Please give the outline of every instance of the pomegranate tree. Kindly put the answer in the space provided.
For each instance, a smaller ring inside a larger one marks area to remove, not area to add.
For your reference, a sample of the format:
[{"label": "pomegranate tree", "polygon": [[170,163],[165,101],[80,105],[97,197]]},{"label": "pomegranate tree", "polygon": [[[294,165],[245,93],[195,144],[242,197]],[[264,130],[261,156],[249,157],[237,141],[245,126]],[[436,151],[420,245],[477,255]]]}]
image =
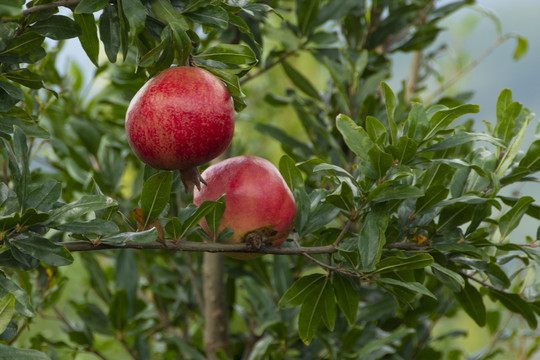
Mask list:
[{"label": "pomegranate tree", "polygon": [[[253,156],[239,156],[224,160],[207,168],[202,174],[208,185],[194,191],[194,204],[198,206],[205,200],[216,200],[225,194],[226,207],[219,227],[217,231],[219,232],[226,228],[232,229],[235,233],[226,242],[233,243],[248,242],[257,247],[267,244],[278,246],[282,244],[293,229],[296,212],[295,200],[285,181],[275,166],[267,160]],[[246,253],[229,253],[230,256],[238,258],[247,258],[259,256],[258,254]],[[211,235],[204,219],[199,223],[204,231]]]},{"label": "pomegranate tree", "polygon": [[128,141],[134,153],[140,160],[154,168],[166,170],[180,170],[185,185],[189,189],[192,183],[199,187],[200,176],[196,167],[222,154],[230,144],[234,130],[234,110],[233,101],[222,81],[204,69],[186,66],[169,68],[148,81],[136,94],[130,102],[126,115],[125,127]]}]

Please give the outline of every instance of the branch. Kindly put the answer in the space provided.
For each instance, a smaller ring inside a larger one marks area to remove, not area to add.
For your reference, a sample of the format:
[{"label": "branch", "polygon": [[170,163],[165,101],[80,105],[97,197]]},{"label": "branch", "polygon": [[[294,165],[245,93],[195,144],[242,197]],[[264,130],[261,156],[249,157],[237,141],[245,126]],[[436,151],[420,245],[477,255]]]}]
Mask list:
[{"label": "branch", "polygon": [[245,243],[233,244],[210,243],[183,241],[175,244],[171,240],[165,243],[155,242],[146,244],[129,241],[121,245],[100,244],[96,245],[85,241],[73,241],[71,242],[58,242],[55,244],[63,246],[71,252],[119,249],[124,249],[128,248],[137,249],[165,250],[178,251],[209,252],[217,253],[232,252],[250,252],[266,254],[288,255],[315,254],[327,254],[336,252],[337,250],[333,245],[310,247],[274,247],[267,245],[257,248],[250,244]]},{"label": "branch", "polygon": [[257,72],[252,75],[248,76],[245,77],[240,80],[240,84],[242,85],[251,80],[263,74],[272,68],[276,65],[280,64],[297,51],[303,49],[301,48],[297,49],[294,49],[289,51],[280,57],[279,59],[272,63],[261,69]]},{"label": "branch", "polygon": [[54,2],[46,4],[40,5],[39,5],[23,10],[22,13],[23,16],[31,14],[37,12],[53,8],[57,8],[62,6],[64,7],[68,7],[77,5],[83,0],[66,0],[62,1]]}]

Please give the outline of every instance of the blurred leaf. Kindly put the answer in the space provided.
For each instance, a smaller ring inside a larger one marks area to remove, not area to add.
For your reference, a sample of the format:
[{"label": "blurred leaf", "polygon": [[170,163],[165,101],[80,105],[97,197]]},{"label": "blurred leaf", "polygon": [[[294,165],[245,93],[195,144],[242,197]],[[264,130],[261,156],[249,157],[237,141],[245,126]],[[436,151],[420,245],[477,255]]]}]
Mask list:
[{"label": "blurred leaf", "polygon": [[297,11],[296,11],[298,27],[299,27],[300,34],[305,35],[309,33],[312,29],[316,22],[319,10],[320,0],[297,0]]},{"label": "blurred leaf", "polygon": [[40,76],[36,74],[25,68],[23,69],[19,69],[8,72],[5,74],[6,78],[32,89],[39,89],[43,87],[43,82]]},{"label": "blurred leaf", "polygon": [[203,25],[217,28],[223,30],[227,29],[229,21],[228,14],[226,10],[219,6],[209,6],[197,9],[197,11],[183,14],[188,18],[194,21]]},{"label": "blurred leaf", "polygon": [[175,22],[171,22],[169,25],[172,31],[173,46],[178,64],[185,64],[191,52],[192,45],[189,37],[179,23]]},{"label": "blurred leaf", "polygon": [[22,117],[26,115],[23,110],[21,114],[17,109],[19,109],[17,106],[6,113],[0,113],[0,131],[8,133],[13,133],[15,127],[20,127],[27,136],[31,137],[35,137],[45,139],[51,138],[49,132],[43,128],[33,121],[29,120],[24,120]]},{"label": "blurred leaf", "polygon": [[436,296],[423,285],[417,282],[406,282],[390,278],[376,278],[376,282],[388,285],[400,287],[412,292],[428,296],[436,300],[437,300]]},{"label": "blurred leaf", "polygon": [[139,280],[138,264],[134,254],[134,249],[123,249],[122,251],[118,251],[116,257],[116,264],[114,270],[114,275],[115,285],[117,290],[121,289],[125,290],[128,302],[128,307],[127,316],[130,317],[133,315],[135,301],[137,297],[137,291]]},{"label": "blurred leaf", "polygon": [[285,61],[283,61],[282,66],[285,72],[285,73],[295,86],[306,94],[310,96],[315,99],[320,99],[320,95],[316,89],[308,79]]},{"label": "blurred leaf", "polygon": [[77,314],[88,328],[92,331],[105,335],[111,336],[113,333],[110,329],[111,324],[109,319],[105,313],[97,306],[91,303],[83,303],[81,304],[73,304],[77,312]]},{"label": "blurred leaf", "polygon": [[517,227],[523,216],[526,212],[528,207],[534,200],[532,197],[526,196],[519,199],[517,203],[500,218],[499,223],[499,227],[501,235],[502,240],[506,239],[509,234]]},{"label": "blurred leaf", "polygon": [[22,90],[19,86],[7,81],[0,79],[0,89],[2,89],[11,97],[19,101],[24,99],[24,94]]},{"label": "blurred leaf", "polygon": [[458,292],[454,292],[455,298],[460,304],[468,315],[476,322],[478,326],[483,327],[486,323],[486,311],[485,306],[483,302],[482,297],[476,288],[471,285],[467,282],[465,282],[465,286],[462,290]]},{"label": "blurred leaf", "polygon": [[83,252],[80,256],[83,265],[90,279],[90,284],[91,286],[101,299],[107,303],[109,303],[111,298],[111,294],[108,287],[108,283],[107,278],[102,268],[99,263],[96,259],[96,255],[89,252]]},{"label": "blurred leaf", "polygon": [[93,13],[105,8],[109,1],[105,0],[82,0],[75,8],[74,13],[82,13],[93,14]]},{"label": "blurred leaf", "polygon": [[396,144],[397,140],[397,127],[394,118],[396,107],[396,99],[394,94],[392,90],[386,83],[382,82],[380,86],[382,91],[385,102],[388,122],[391,139],[391,144]]},{"label": "blurred leaf", "polygon": [[68,17],[59,15],[55,15],[50,17],[45,20],[36,22],[35,24],[31,26],[31,29],[42,35],[55,40],[62,40],[77,37],[81,35],[81,29],[78,24]]},{"label": "blurred leaf", "polygon": [[171,171],[163,171],[154,175],[145,181],[143,187],[141,197],[141,206],[144,216],[144,224],[143,228],[145,228],[155,220],[166,208],[170,200],[171,186],[173,177]]},{"label": "blurred leaf", "polygon": [[20,360],[51,360],[51,358],[44,353],[36,350],[26,349],[22,349],[18,348],[8,345],[0,344],[0,359],[5,360],[13,359]]},{"label": "blurred leaf", "polygon": [[380,274],[385,273],[397,271],[418,269],[422,269],[432,264],[434,260],[432,256],[428,254],[417,254],[409,257],[405,257],[393,256],[382,259],[376,266],[375,272]]},{"label": "blurred leaf", "polygon": [[309,344],[313,338],[321,322],[324,322],[329,330],[333,330],[335,318],[335,300],[333,291],[328,276],[326,276],[312,285],[312,289],[310,292],[310,296],[306,297],[302,303],[299,313],[298,322],[298,334],[305,344]]},{"label": "blurred leaf", "polygon": [[[121,39],[121,28],[118,14],[114,7],[105,0],[105,6],[99,20],[99,34],[104,46],[105,52],[109,61],[113,63],[116,62],[118,52],[120,48],[122,40]],[[98,2],[102,0],[94,0]]]},{"label": "blurred leaf", "polygon": [[290,189],[293,190],[298,187],[303,187],[303,180],[302,175],[300,171],[297,167],[293,159],[287,155],[283,155],[280,159],[279,164],[279,170],[285,181]]},{"label": "blurred leaf", "polygon": [[111,236],[105,237],[101,239],[101,243],[108,244],[116,246],[122,246],[129,242],[134,242],[140,244],[147,244],[155,242],[157,238],[158,233],[157,229],[154,227],[148,230],[137,232],[125,232],[121,233]]},{"label": "blurred leaf", "polygon": [[285,292],[279,301],[278,306],[283,309],[290,308],[296,306],[301,305],[316,287],[320,282],[324,282],[327,276],[324,274],[310,274],[302,277],[295,281],[291,287]]},{"label": "blurred leaf", "polygon": [[17,284],[10,279],[6,277],[4,272],[0,269],[0,297],[3,297],[10,293],[14,296],[15,300],[15,310],[20,314],[26,317],[32,317],[36,316],[36,312],[30,302],[28,294]]},{"label": "blurred leaf", "polygon": [[513,58],[514,60],[518,60],[522,58],[526,53],[528,48],[528,42],[526,38],[517,35],[516,40],[517,40],[516,47],[513,54]]},{"label": "blurred leaf", "polygon": [[2,4],[0,6],[0,16],[1,18],[8,17],[17,17],[21,15],[22,10],[21,6],[22,4],[20,0],[4,0]]},{"label": "blurred leaf", "polygon": [[430,139],[436,135],[439,131],[445,129],[457,118],[462,116],[466,114],[475,113],[479,113],[479,105],[465,104],[453,108],[440,110],[435,113],[429,120],[429,125],[430,129],[424,139]]},{"label": "blurred leaf", "polygon": [[343,137],[345,142],[350,149],[358,156],[362,159],[367,159],[368,151],[372,148],[373,144],[369,137],[367,133],[363,128],[358,126],[348,117],[345,115],[341,114],[336,117],[336,124],[337,128],[340,132]]},{"label": "blurred leaf", "polygon": [[[0,52],[0,55],[7,54],[15,56],[20,56],[25,55],[37,48],[40,47],[44,40],[44,37],[38,33],[34,31],[25,31],[24,33],[16,37],[12,40],[7,48]],[[0,56],[1,60],[3,56]]]},{"label": "blurred leaf", "polygon": [[537,319],[535,314],[531,306],[522,298],[518,294],[512,293],[508,293],[494,289],[488,288],[489,295],[499,301],[509,310],[515,313],[521,314],[527,322],[530,328],[536,329],[537,325]]},{"label": "blurred leaf", "polygon": [[279,128],[272,125],[260,123],[256,123],[254,126],[255,130],[259,131],[260,133],[265,135],[270,136],[277,140],[284,145],[293,149],[297,149],[307,155],[313,154],[313,150],[308,146],[289,134],[283,130]]},{"label": "blurred leaf", "polygon": [[50,224],[57,225],[63,223],[70,222],[88,213],[88,212],[100,210],[118,205],[117,201],[108,196],[98,195],[83,195],[79,200],[62,206],[55,209],[51,213]]},{"label": "blurred leaf", "polygon": [[14,314],[15,310],[15,297],[10,293],[9,293],[0,298],[0,335],[4,332],[8,326]]},{"label": "blurred leaf", "polygon": [[220,44],[209,48],[196,56],[196,58],[207,59],[218,61],[228,64],[238,64],[236,65],[247,64],[249,65],[257,63],[257,59],[253,51],[249,46],[241,44]]},{"label": "blurred leaf", "polygon": [[33,257],[38,259],[51,266],[62,266],[69,265],[73,262],[73,258],[69,252],[62,246],[53,243],[48,239],[36,236],[14,240],[11,243],[24,252]]},{"label": "blurred leaf", "polygon": [[129,305],[127,293],[125,289],[121,289],[116,291],[114,295],[110,304],[108,316],[110,321],[113,328],[120,331],[124,330],[128,322],[128,313]]},{"label": "blurred leaf", "polygon": [[65,232],[85,235],[92,234],[100,236],[104,236],[117,233],[120,231],[118,225],[111,221],[106,221],[102,219],[93,219],[86,222],[74,222],[62,224],[55,227],[57,230]]},{"label": "blurred leaf", "polygon": [[97,32],[97,28],[93,14],[77,14],[73,14],[75,21],[79,26],[81,30],[81,34],[79,38],[81,45],[88,57],[96,67],[99,67],[98,63],[99,55],[99,42]]},{"label": "blurred leaf", "polygon": [[334,273],[332,276],[332,283],[334,291],[336,301],[339,307],[345,316],[350,326],[354,325],[356,320],[358,308],[359,300],[358,296],[351,283],[349,279],[338,273]]}]

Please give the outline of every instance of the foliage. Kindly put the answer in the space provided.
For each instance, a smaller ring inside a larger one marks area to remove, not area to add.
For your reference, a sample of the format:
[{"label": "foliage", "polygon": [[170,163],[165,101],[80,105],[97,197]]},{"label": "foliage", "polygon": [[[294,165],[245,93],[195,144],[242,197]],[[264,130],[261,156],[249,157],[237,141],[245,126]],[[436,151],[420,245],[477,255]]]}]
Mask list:
[{"label": "foliage", "polygon": [[[201,253],[163,250],[158,238],[171,246],[208,241],[196,223],[205,216],[219,218],[227,198],[194,207],[176,172],[160,172],[142,165],[130,151],[122,123],[129,100],[148,78],[169,66],[188,64],[205,68],[223,80],[233,97],[240,122],[248,122],[253,109],[268,109],[267,117],[282,109],[292,110],[303,133],[297,137],[277,118],[252,125],[260,132],[277,140],[283,148],[279,168],[294,194],[298,210],[294,232],[283,248],[303,248],[292,255],[268,255],[251,261],[226,260],[226,277],[230,349],[220,357],[251,359],[466,359],[465,349],[440,346],[442,340],[462,335],[460,330],[433,336],[435,325],[464,311],[479,326],[488,328],[494,341],[474,358],[489,358],[506,350],[501,338],[508,312],[516,314],[535,330],[540,307],[528,277],[536,271],[540,258],[535,242],[540,231],[523,240],[512,235],[523,217],[540,220],[540,208],[533,196],[508,195],[513,184],[535,181],[540,165],[540,139],[523,148],[524,135],[533,127],[533,114],[503,89],[497,101],[496,117],[482,133],[468,116],[480,111],[461,94],[438,98],[436,103],[423,103],[420,96],[428,71],[412,89],[396,92],[387,85],[394,53],[427,51],[441,30],[440,22],[461,7],[472,5],[473,1],[456,1],[441,5],[431,1],[314,1],[82,0],[59,12],[58,4],[45,0],[30,1],[10,0],[0,6],[0,121],[2,180],[0,187],[0,357],[23,359],[68,359],[87,352],[98,358],[171,359],[206,359],[203,335]],[[85,70],[72,63],[65,72],[57,64],[65,39],[78,38],[88,58],[96,65],[90,87],[85,82]],[[329,73],[328,86],[321,90],[298,64],[308,56],[317,60],[317,72]],[[271,79],[288,84],[283,94],[255,84]],[[250,139],[236,140],[228,155],[250,152]],[[88,250],[114,247],[118,250],[75,252],[74,240]],[[538,345],[536,340],[520,352],[531,357]],[[519,37],[515,54],[524,55],[526,41]],[[323,245],[332,249],[323,255],[309,252]],[[54,325],[41,325],[44,319],[53,319]]]}]

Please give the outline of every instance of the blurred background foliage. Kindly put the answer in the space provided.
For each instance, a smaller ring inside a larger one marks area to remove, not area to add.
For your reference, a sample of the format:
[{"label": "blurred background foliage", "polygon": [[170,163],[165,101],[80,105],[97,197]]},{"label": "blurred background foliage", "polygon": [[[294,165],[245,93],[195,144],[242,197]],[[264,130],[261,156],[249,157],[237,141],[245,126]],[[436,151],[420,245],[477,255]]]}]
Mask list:
[{"label": "blurred background foliage", "polygon": [[[76,21],[54,18],[57,8],[20,16],[21,2],[12,1],[2,7],[2,34],[11,39],[24,35],[34,42],[27,53],[14,52],[12,43],[0,41],[0,60],[2,71],[4,137],[15,146],[28,142],[31,184],[49,184],[50,208],[34,207],[52,217],[37,222],[51,242],[103,238],[111,243],[125,241],[137,227],[129,212],[139,205],[143,185],[157,171],[141,165],[126,144],[123,123],[128,102],[149,76],[172,64],[183,64],[191,51],[195,63],[206,67],[227,82],[238,110],[234,143],[226,155],[251,154],[271,159],[281,169],[290,165],[298,176],[288,180],[296,195],[300,214],[295,235],[307,246],[332,243],[354,212],[358,218],[338,255],[329,261],[355,273],[363,281],[350,281],[336,271],[313,264],[303,256],[269,256],[246,262],[226,259],[230,358],[261,359],[355,359],[533,359],[540,338],[536,330],[538,254],[533,247],[488,247],[481,241],[500,241],[500,215],[515,208],[505,228],[513,231],[523,216],[526,225],[511,240],[530,245],[537,239],[538,206],[516,198],[537,193],[502,193],[508,198],[493,200],[488,193],[499,191],[497,181],[510,183],[537,172],[531,165],[529,175],[514,169],[534,163],[539,151],[530,151],[530,162],[521,161],[534,138],[535,121],[524,106],[514,105],[516,112],[506,116],[507,106],[523,97],[502,89],[507,85],[492,86],[489,107],[475,108],[483,80],[474,78],[482,63],[469,72],[466,67],[493,43],[500,59],[519,59],[527,49],[526,39],[498,30],[499,20],[474,9],[474,21],[495,24],[495,34],[471,50],[446,47],[450,40],[444,27],[462,28],[458,43],[476,31],[454,11],[470,11],[473,1],[300,1],[124,1],[117,3],[88,0],[60,13]],[[41,253],[16,237],[4,240],[0,262],[12,282],[3,282],[2,343],[44,352],[52,359],[132,358],[137,359],[206,359],[202,337],[204,319],[201,313],[201,253],[125,250],[66,254],[52,246]],[[436,103],[447,105],[449,117],[463,116],[423,147],[451,140],[453,135],[487,130],[480,120],[492,123],[486,151],[467,141],[431,152],[423,166],[415,147],[395,170],[397,135],[405,134],[421,143],[426,133],[410,131],[414,116],[437,113]],[[318,325],[306,328],[300,317],[308,311],[307,298],[295,304],[293,293],[302,289],[302,281],[313,280],[313,288],[326,295],[328,273],[333,273],[331,290],[356,297],[349,305],[338,298],[327,303],[339,315],[321,315]],[[371,239],[374,231],[365,223],[383,221],[390,212],[396,216],[386,231],[386,242],[412,244],[412,248],[384,248],[384,254],[355,255],[350,242],[359,234]],[[172,217],[189,217],[191,199],[175,175],[162,221],[165,226]],[[454,204],[413,224],[409,213],[467,194],[468,189],[487,196],[477,208],[477,198]],[[495,180],[478,175],[497,172],[504,149],[519,138],[527,117],[531,118],[521,152]],[[3,230],[10,234],[11,212],[33,208],[23,204],[19,210],[11,193],[2,197]],[[380,150],[365,158],[370,147],[355,148],[354,126],[362,127]],[[100,204],[75,215],[53,211],[91,196]],[[212,56],[211,48],[223,44],[233,44],[243,60],[230,62],[226,56]],[[393,193],[388,190],[414,171],[424,195],[404,186]],[[13,162],[3,161],[4,183],[15,187]],[[76,61],[64,61],[66,54],[73,54],[74,37],[81,37],[82,49]],[[421,242],[445,239],[436,250],[423,251]],[[99,53],[91,31],[84,28],[98,19]],[[464,208],[467,216],[445,226],[442,221]],[[25,86],[23,96],[6,84],[5,78]],[[47,358],[28,351],[15,355],[22,360]],[[398,268],[381,276],[369,274],[377,264],[378,272],[390,265]],[[187,240],[202,241],[196,227],[187,230]],[[457,74],[470,82],[449,86],[446,82]],[[94,221],[92,230],[75,231],[82,221]],[[512,123],[508,138],[501,129],[504,118]],[[458,171],[463,173],[461,187],[450,181]],[[466,161],[444,163],[429,167],[435,159]],[[3,159],[8,159],[10,146],[3,144]],[[38,1],[25,4],[29,8],[50,3]],[[14,76],[22,68],[35,75]],[[447,242],[459,244],[467,234],[467,243],[453,248]],[[45,35],[45,57],[38,49]],[[16,283],[28,296],[9,288]],[[385,169],[372,167],[375,156]],[[329,256],[316,256],[318,262],[328,263]],[[162,10],[172,6],[182,16]],[[409,70],[416,56],[419,70]],[[115,20],[113,10],[127,17]],[[79,62],[83,51],[88,62]],[[346,211],[352,203],[358,211]]]}]

